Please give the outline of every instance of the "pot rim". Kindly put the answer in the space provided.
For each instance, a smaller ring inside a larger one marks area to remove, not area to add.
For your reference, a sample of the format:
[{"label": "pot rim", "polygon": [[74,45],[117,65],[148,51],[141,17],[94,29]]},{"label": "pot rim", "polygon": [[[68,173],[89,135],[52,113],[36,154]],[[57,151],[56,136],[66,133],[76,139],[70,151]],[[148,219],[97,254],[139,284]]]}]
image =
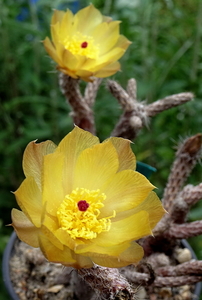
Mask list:
[{"label": "pot rim", "polygon": [[[13,251],[13,246],[17,237],[15,231],[13,231],[6,247],[3,254],[2,268],[3,278],[4,283],[7,290],[12,300],[19,300],[19,298],[17,294],[16,294],[11,281],[10,278],[10,270],[9,263],[10,257]],[[189,243],[184,239],[182,239],[181,242],[184,247],[190,250],[193,259],[197,259],[197,257]],[[202,288],[202,282],[199,282],[195,284],[194,294],[199,297],[200,297]]]},{"label": "pot rim", "polygon": [[9,261],[13,250],[13,246],[17,237],[15,231],[13,231],[8,242],[3,254],[2,267],[3,281],[8,292],[12,300],[19,300],[19,298],[14,289],[10,278],[10,270]]}]

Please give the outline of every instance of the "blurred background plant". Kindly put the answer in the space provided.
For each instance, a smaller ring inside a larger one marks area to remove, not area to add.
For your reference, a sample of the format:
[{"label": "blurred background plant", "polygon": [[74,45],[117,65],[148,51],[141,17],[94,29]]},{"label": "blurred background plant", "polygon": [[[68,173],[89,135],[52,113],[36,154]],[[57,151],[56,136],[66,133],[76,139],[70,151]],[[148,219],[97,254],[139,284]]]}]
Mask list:
[{"label": "blurred background plant", "polygon": [[[128,79],[135,76],[138,87],[138,98],[152,102],[168,95],[181,92],[192,91],[196,96],[195,101],[187,104],[164,112],[153,119],[150,124],[148,129],[144,129],[140,134],[133,147],[138,160],[147,163],[156,168],[157,172],[153,174],[151,180],[158,188],[157,192],[161,197],[174,156],[174,148],[181,138],[200,132],[202,127],[202,53],[201,49],[202,25],[202,1],[198,0],[132,0],[90,0],[104,15],[109,15],[116,19],[122,20],[121,31],[125,36],[133,42],[121,60],[122,71],[112,77],[125,87]],[[66,103],[59,89],[57,72],[55,72],[54,64],[46,54],[41,42],[49,33],[49,26],[53,8],[62,9],[69,8],[75,12],[90,3],[85,0],[78,1],[46,0],[0,0],[0,36],[1,40],[0,57],[1,68],[0,77],[0,203],[0,251],[1,255],[11,232],[11,228],[4,226],[11,222],[10,209],[17,205],[11,191],[15,191],[23,179],[21,163],[23,151],[28,142],[36,139],[40,141],[50,139],[56,143],[72,129],[72,121],[68,114],[70,110]],[[101,140],[109,136],[121,112],[116,100],[107,92],[104,83],[98,93],[95,110],[97,133]],[[202,180],[201,166],[199,164],[194,170],[189,182],[193,184],[199,184]],[[198,257],[202,260],[202,238],[198,237],[190,241]],[[202,219],[202,201],[191,211],[190,220]],[[0,287],[2,300],[8,299],[1,283]]]}]

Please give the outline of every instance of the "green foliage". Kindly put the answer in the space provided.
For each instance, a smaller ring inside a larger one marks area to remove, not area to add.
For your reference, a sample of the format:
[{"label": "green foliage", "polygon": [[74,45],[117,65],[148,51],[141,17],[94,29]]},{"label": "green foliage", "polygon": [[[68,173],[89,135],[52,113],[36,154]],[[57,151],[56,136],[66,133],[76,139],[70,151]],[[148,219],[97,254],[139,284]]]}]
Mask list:
[{"label": "green foliage", "polygon": [[[151,120],[149,128],[142,131],[133,147],[138,159],[155,167],[158,171],[153,174],[151,180],[158,188],[158,192],[161,197],[174,156],[174,149],[180,138],[200,132],[202,125],[201,113],[202,109],[202,60],[200,51],[202,30],[202,0],[186,0],[186,6],[183,0],[176,1],[170,0],[108,0],[94,0],[90,1],[105,14],[121,20],[121,32],[133,42],[122,59],[122,71],[112,77],[125,87],[128,79],[132,77],[136,78],[138,86],[138,95],[139,99],[151,102],[171,94],[187,91],[195,92],[196,97],[195,101],[162,113]],[[0,1],[0,36],[1,40],[0,61],[1,65],[0,80],[0,169],[0,218],[2,222],[0,237],[2,241],[0,251],[5,244],[10,231],[4,226],[10,223],[10,209],[16,205],[13,195],[9,192],[16,189],[23,180],[23,175],[21,165],[22,156],[25,146],[32,140],[39,139],[39,141],[50,139],[57,143],[73,127],[71,119],[68,115],[70,110],[64,100],[58,86],[58,78],[54,64],[46,54],[41,42],[49,33],[49,26],[53,8],[58,8],[61,4],[64,9],[71,6],[73,1],[58,1],[40,0],[34,6],[31,1],[19,0]],[[97,133],[102,140],[108,137],[121,113],[116,101],[106,90],[104,84],[98,94],[95,110]],[[201,165],[195,169],[189,182],[196,184],[202,181]],[[202,204],[199,203],[196,210],[189,216],[193,219],[202,217]],[[22,12],[22,8],[26,8],[27,14],[23,21],[19,21],[19,16]],[[201,239],[197,238],[193,244],[196,249],[201,248]],[[89,2],[82,0],[79,7],[85,6]],[[200,250],[196,251],[202,259]]]}]

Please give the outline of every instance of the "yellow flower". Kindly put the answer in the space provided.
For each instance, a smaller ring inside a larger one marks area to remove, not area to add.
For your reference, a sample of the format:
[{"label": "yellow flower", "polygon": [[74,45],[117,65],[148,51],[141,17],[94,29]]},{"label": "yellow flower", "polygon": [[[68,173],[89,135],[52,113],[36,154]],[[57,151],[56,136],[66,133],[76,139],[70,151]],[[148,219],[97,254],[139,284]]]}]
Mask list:
[{"label": "yellow flower", "polygon": [[154,186],[142,175],[134,170],[136,165],[136,159],[130,147],[130,141],[120,138],[110,138],[102,143],[90,133],[76,127],[57,146],[49,140],[38,144],[34,142],[29,143],[24,153],[23,160],[23,167],[26,178],[14,194],[22,211],[16,209],[12,209],[12,224],[19,238],[26,243],[34,247],[40,247],[45,256],[49,261],[61,263],[67,266],[72,266],[78,268],[85,268],[92,267],[93,263],[108,267],[122,267],[139,261],[143,256],[143,248],[134,241],[151,234],[154,227],[164,214],[164,210],[157,196],[152,190]]},{"label": "yellow flower", "polygon": [[115,74],[120,69],[120,65],[118,61],[124,54],[130,43],[128,39],[119,33],[119,27],[120,21],[113,21],[108,17],[103,16],[92,4],[73,15],[69,9],[66,12],[55,10],[51,22],[51,29],[52,43],[47,36],[43,42],[47,52],[58,65],[58,69],[64,73],[74,78],[81,78],[86,81],[90,81],[92,76],[103,78]]}]

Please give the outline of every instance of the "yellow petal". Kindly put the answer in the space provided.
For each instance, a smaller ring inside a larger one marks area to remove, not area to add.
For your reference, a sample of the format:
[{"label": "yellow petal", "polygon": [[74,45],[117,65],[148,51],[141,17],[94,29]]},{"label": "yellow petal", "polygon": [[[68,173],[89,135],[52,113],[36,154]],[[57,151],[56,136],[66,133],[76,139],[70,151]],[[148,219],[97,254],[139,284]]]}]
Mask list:
[{"label": "yellow petal", "polygon": [[42,206],[42,202],[41,193],[33,177],[27,177],[22,183],[16,192],[14,192],[18,204],[22,210],[30,220],[36,227],[40,227],[41,226]]},{"label": "yellow petal", "polygon": [[78,77],[82,79],[87,82],[90,82],[91,81],[91,77],[95,74],[93,72],[85,70],[78,70],[76,73]]},{"label": "yellow petal", "polygon": [[123,211],[117,214],[116,218],[117,220],[120,219],[125,218],[131,215],[143,210],[148,212],[149,216],[149,220],[151,229],[153,229],[163,216],[165,213],[165,211],[163,207],[161,202],[155,192],[151,191],[149,194],[143,202],[141,203],[136,207],[132,209],[127,211]]},{"label": "yellow petal", "polygon": [[57,219],[54,220],[53,216],[52,218],[48,215],[46,214],[42,225],[41,228],[41,230],[46,237],[48,237],[48,238],[54,246],[56,246],[58,249],[63,250],[64,248],[63,244],[58,240],[54,233],[58,228]]},{"label": "yellow petal", "polygon": [[75,55],[72,54],[69,50],[65,49],[62,56],[63,66],[74,72],[76,71],[74,70],[77,70],[78,61]]},{"label": "yellow petal", "polygon": [[59,37],[60,35],[60,40],[63,41],[68,37],[66,36],[71,36],[72,34],[73,19],[74,17],[73,13],[69,10],[67,10],[67,11],[63,16],[62,20],[60,22],[60,30]]},{"label": "yellow petal", "polygon": [[89,268],[93,267],[93,263],[90,257],[86,256],[78,255],[74,253],[73,252],[73,256],[74,258],[77,262],[78,263],[73,266],[78,269],[83,268]]},{"label": "yellow petal", "polygon": [[92,243],[90,240],[86,245],[81,245],[74,250],[75,252],[75,253],[79,254],[90,255],[89,253],[105,254],[107,255],[114,256],[118,256],[129,247],[130,247],[131,242],[129,241],[120,244],[109,246],[110,247],[96,245],[92,239]]},{"label": "yellow petal", "polygon": [[64,164],[65,158],[63,154],[61,153],[55,152],[44,157],[43,181],[43,195],[42,193],[43,200],[43,204],[47,203],[46,204],[46,208],[47,212],[53,216],[56,216],[57,210],[59,206],[64,199],[65,195],[66,195],[63,189],[63,180]]},{"label": "yellow petal", "polygon": [[55,9],[51,20],[51,25],[53,25],[59,22],[61,22],[65,14],[65,12],[61,11]]},{"label": "yellow petal", "polygon": [[65,246],[63,250],[58,249],[57,247],[53,245],[45,235],[41,234],[40,236],[39,234],[39,242],[40,248],[44,255],[48,260],[52,262],[64,264],[67,266],[73,266],[75,263],[76,265],[76,261],[72,256],[72,251],[66,247]]},{"label": "yellow petal", "polygon": [[67,75],[75,79],[78,79],[78,76],[74,74],[76,73],[64,67],[57,66],[57,69]]},{"label": "yellow petal", "polygon": [[57,24],[51,25],[51,36],[54,47],[57,48],[57,44],[60,42],[62,42],[59,36],[60,30],[60,25],[59,23],[55,23]]},{"label": "yellow petal", "polygon": [[[115,210],[117,213],[137,207],[141,202],[143,202],[148,195],[154,187],[146,178],[146,177],[139,173],[131,170],[123,170],[115,175],[107,186],[103,190],[107,197],[105,202],[105,206],[101,209],[101,213],[100,217],[106,217],[111,211]],[[121,201],[117,201],[118,198]]]},{"label": "yellow petal", "polygon": [[24,152],[23,159],[23,167],[24,173],[26,177],[34,177],[35,180],[39,187],[40,185],[41,187],[41,173],[43,165],[43,160],[44,156],[55,151],[56,147],[56,145],[51,141],[47,141],[37,144],[33,141],[27,145],[27,146]]},{"label": "yellow petal", "polygon": [[[72,73],[75,78],[81,77],[82,73],[81,67],[85,64],[86,58],[85,56],[75,55],[72,54],[69,50],[65,49],[63,52],[62,60],[63,62],[63,68],[66,70],[67,74],[71,76]],[[92,76],[92,72],[86,71],[84,72],[88,73],[87,72],[91,74]]]},{"label": "yellow petal", "polygon": [[45,48],[48,53],[55,62],[59,64],[62,64],[62,60],[59,57],[56,52],[56,50],[52,43],[48,37],[47,36],[43,42]]},{"label": "yellow petal", "polygon": [[136,243],[134,241],[129,248],[128,248],[118,256],[110,256],[102,254],[89,253],[90,256],[94,263],[106,267],[114,268],[118,268],[126,266],[130,264],[139,262],[143,257],[144,253],[142,247]]},{"label": "yellow petal", "polygon": [[66,194],[67,194],[71,193],[72,189],[74,170],[77,159],[81,152],[87,148],[91,147],[94,145],[99,144],[99,139],[90,133],[81,129],[80,128],[76,126],[60,143],[57,149],[57,152],[61,152],[65,156],[65,160],[63,168],[64,174],[64,181],[63,186],[65,193]]},{"label": "yellow petal", "polygon": [[99,55],[101,56],[103,55],[112,49],[112,47],[114,47],[117,42],[119,38],[119,27],[120,21],[114,21],[107,24],[108,23],[103,23],[96,27],[92,33],[93,38],[94,36],[95,43],[99,44]]},{"label": "yellow petal", "polygon": [[124,50],[120,48],[114,48],[106,54],[102,56],[96,61],[92,60],[88,60],[84,63],[83,68],[83,69],[87,70],[91,70],[92,72],[96,72],[109,65],[116,61],[122,56],[125,51],[126,50]]},{"label": "yellow petal", "polygon": [[149,214],[149,219],[151,228],[153,229],[163,216],[165,213],[166,212],[162,205],[162,204],[155,192],[151,192],[145,200],[144,203],[141,203],[140,208],[142,207],[143,208],[144,206],[144,210],[146,210]]},{"label": "yellow petal", "polygon": [[88,35],[92,28],[96,27],[99,24],[103,21],[102,15],[92,4],[87,7],[78,11],[74,18],[73,32],[76,31],[78,31],[84,34]]},{"label": "yellow petal", "polygon": [[29,245],[33,247],[39,247],[38,239],[38,235],[40,232],[40,230],[33,225],[23,212],[16,209],[12,209],[11,215],[12,219],[12,225],[14,228],[17,234],[18,238]]},{"label": "yellow petal", "polygon": [[117,151],[119,160],[119,170],[117,171],[120,171],[128,169],[135,170],[136,168],[136,158],[130,146],[131,142],[131,141],[126,139],[115,137],[110,138],[110,139]]},{"label": "yellow petal", "polygon": [[112,63],[113,62],[117,61],[120,57],[122,57],[125,52],[125,50],[121,48],[117,47],[115,48],[114,48],[102,56],[101,56],[99,60],[99,64],[101,64],[107,61]]},{"label": "yellow petal", "polygon": [[90,190],[94,190],[99,189],[102,191],[106,185],[110,182],[112,178],[117,171],[119,165],[117,152],[110,140],[106,142],[92,147],[83,151],[78,158],[77,163],[75,169],[73,189],[79,187],[79,188],[83,187]]},{"label": "yellow petal", "polygon": [[118,40],[115,46],[116,47],[118,47],[126,50],[131,43],[132,42],[128,40],[125,36],[121,35],[120,35]]},{"label": "yellow petal", "polygon": [[66,246],[72,250],[74,250],[81,245],[85,245],[85,242],[81,240],[77,239],[72,239],[68,233],[69,232],[67,232],[61,228],[58,228],[54,233],[54,234],[61,243]]},{"label": "yellow petal", "polygon": [[108,16],[103,16],[103,22],[111,23],[110,22],[112,21],[112,18]]},{"label": "yellow petal", "polygon": [[152,233],[151,230],[149,220],[149,214],[145,211],[140,211],[140,212],[134,215],[133,215],[121,220],[113,222],[113,218],[112,220],[111,227],[109,231],[100,233],[94,240],[94,243],[100,246],[104,246],[108,247],[113,245],[120,244],[127,241],[138,240],[138,239],[143,237]]},{"label": "yellow petal", "polygon": [[110,76],[114,74],[118,71],[120,70],[120,64],[119,62],[115,62],[111,64],[106,66],[107,67],[103,67],[102,69],[95,72],[94,75],[95,76],[99,78],[104,78]]},{"label": "yellow petal", "polygon": [[59,23],[55,24],[57,25],[51,26],[51,34],[53,42],[53,44],[56,50],[56,53],[59,58],[62,62],[63,65],[65,63],[62,60],[65,49],[65,48],[61,40],[60,41],[59,32]]}]

